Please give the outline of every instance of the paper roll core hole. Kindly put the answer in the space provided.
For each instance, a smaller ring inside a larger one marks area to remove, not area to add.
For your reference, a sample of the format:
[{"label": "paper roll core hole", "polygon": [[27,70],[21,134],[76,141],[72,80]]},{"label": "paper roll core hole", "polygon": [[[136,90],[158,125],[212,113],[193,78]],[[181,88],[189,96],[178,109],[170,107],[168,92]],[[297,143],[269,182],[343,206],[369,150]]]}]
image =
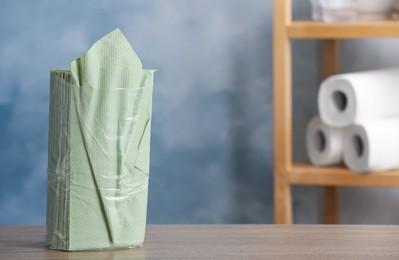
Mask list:
[{"label": "paper roll core hole", "polygon": [[356,154],[358,157],[362,157],[364,152],[364,144],[362,138],[358,135],[354,135],[352,139],[352,143]]},{"label": "paper roll core hole", "polygon": [[316,133],[315,140],[315,144],[316,148],[319,152],[323,152],[325,150],[326,146],[326,139],[324,133],[320,130],[319,129]]},{"label": "paper roll core hole", "polygon": [[345,110],[347,106],[348,100],[346,94],[341,91],[335,91],[333,94],[332,99],[333,97],[333,103],[337,110],[341,112]]}]

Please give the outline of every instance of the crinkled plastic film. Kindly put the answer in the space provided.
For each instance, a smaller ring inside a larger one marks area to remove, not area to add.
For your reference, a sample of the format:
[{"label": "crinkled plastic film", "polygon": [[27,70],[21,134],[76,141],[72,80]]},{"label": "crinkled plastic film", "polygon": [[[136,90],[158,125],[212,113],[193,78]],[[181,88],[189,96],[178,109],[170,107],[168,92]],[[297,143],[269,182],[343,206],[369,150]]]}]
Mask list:
[{"label": "crinkled plastic film", "polygon": [[48,180],[47,226],[46,241],[51,248],[65,251],[122,248],[141,246],[144,240],[147,206],[150,143],[153,70],[136,70],[134,83],[129,82],[114,73],[104,82],[94,85],[78,79],[70,70],[53,70],[50,76],[50,106]]}]

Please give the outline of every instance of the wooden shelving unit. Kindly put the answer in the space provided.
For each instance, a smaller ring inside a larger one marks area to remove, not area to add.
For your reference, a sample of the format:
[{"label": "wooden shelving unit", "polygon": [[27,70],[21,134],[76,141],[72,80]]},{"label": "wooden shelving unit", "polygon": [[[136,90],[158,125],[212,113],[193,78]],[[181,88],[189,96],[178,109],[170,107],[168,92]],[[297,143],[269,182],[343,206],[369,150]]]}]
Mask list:
[{"label": "wooden shelving unit", "polygon": [[352,173],[343,167],[319,168],[306,163],[294,164],[292,160],[292,72],[291,39],[319,39],[323,41],[323,71],[325,77],[339,72],[339,39],[385,38],[392,38],[399,37],[399,22],[392,21],[370,22],[361,22],[330,24],[308,21],[292,21],[292,0],[274,0],[274,157],[274,182],[275,224],[292,224],[292,204],[291,185],[317,185],[325,187],[324,202],[324,223],[331,224],[339,223],[339,209],[338,186],[358,186],[399,187],[399,171],[393,171],[374,173],[363,175]]},{"label": "wooden shelving unit", "polygon": [[296,21],[286,25],[287,32],[287,36],[292,39],[331,39],[348,39],[371,38],[376,38],[399,37],[399,23],[396,21],[363,22],[344,23],[336,24],[327,24],[318,22],[306,21]]}]

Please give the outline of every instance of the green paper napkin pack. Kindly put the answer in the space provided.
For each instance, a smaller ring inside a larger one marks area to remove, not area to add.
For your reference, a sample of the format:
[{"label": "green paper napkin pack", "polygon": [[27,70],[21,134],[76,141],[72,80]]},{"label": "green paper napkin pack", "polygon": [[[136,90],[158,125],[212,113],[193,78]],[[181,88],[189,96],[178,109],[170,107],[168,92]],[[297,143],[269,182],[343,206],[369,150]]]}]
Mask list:
[{"label": "green paper napkin pack", "polygon": [[87,53],[71,63],[69,70],[55,70],[50,72],[50,110],[49,133],[48,186],[46,232],[46,242],[51,248],[66,251],[134,247],[141,246],[144,240],[146,220],[149,168],[152,95],[154,70],[143,70],[140,60],[120,30],[116,29],[95,43]]}]

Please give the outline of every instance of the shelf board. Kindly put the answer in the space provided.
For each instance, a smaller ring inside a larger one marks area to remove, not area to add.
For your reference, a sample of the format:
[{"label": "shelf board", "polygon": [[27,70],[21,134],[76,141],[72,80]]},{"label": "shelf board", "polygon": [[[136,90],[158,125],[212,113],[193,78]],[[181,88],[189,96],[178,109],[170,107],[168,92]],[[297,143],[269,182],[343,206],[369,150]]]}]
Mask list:
[{"label": "shelf board", "polygon": [[295,21],[287,26],[287,33],[289,38],[296,39],[340,39],[371,38],[390,38],[399,37],[399,21],[390,21],[366,22],[336,23],[331,24],[309,21]]},{"label": "shelf board", "polygon": [[354,173],[343,167],[316,167],[307,163],[293,164],[291,171],[288,172],[288,183],[295,185],[311,185],[334,186],[368,186],[391,187],[399,187],[399,170],[390,171],[374,173],[362,174]]}]

